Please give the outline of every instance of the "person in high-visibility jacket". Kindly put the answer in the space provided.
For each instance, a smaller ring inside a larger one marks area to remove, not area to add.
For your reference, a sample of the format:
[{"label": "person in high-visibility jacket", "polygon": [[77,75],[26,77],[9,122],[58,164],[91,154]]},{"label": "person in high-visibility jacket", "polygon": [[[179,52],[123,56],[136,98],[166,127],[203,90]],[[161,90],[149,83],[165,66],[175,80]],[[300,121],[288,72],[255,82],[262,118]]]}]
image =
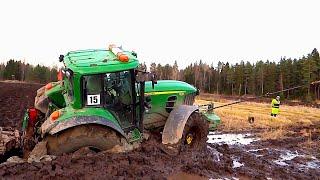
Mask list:
[{"label": "person in high-visibility jacket", "polygon": [[278,115],[280,106],[280,96],[276,96],[276,98],[272,100],[271,105],[272,108],[271,112],[271,116],[276,117]]}]

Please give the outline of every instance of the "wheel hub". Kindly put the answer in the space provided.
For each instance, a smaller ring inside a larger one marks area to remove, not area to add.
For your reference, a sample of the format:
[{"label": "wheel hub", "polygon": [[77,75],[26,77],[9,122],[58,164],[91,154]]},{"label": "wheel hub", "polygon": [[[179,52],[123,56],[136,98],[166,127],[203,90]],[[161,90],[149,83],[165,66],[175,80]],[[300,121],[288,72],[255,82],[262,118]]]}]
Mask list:
[{"label": "wheel hub", "polygon": [[193,135],[192,134],[188,134],[186,137],[186,141],[189,146],[191,144],[193,139]]}]

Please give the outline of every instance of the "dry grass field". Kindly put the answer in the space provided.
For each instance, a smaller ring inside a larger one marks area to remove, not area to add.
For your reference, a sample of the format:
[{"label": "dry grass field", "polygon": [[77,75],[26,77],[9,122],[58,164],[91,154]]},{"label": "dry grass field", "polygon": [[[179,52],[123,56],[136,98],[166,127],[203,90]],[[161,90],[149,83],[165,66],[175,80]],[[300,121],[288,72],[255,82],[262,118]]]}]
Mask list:
[{"label": "dry grass field", "polygon": [[[296,106],[280,105],[280,112],[279,116],[275,118],[270,116],[271,110],[271,105],[266,103],[246,102],[237,104],[217,109],[216,108],[215,113],[221,117],[222,124],[219,126],[219,130],[228,132],[233,131],[259,131],[259,133],[263,139],[277,139],[283,136],[288,133],[291,129],[312,126],[320,123],[320,109],[316,108],[312,108],[303,106]],[[231,102],[233,101],[222,99],[215,99],[214,104],[216,106]],[[208,99],[205,100],[201,99],[197,99],[196,102],[198,104],[204,104],[209,103]],[[248,117],[254,117],[254,123],[249,123]],[[310,132],[300,132],[305,136],[309,135]],[[314,131],[319,131],[320,129],[314,129]]]}]

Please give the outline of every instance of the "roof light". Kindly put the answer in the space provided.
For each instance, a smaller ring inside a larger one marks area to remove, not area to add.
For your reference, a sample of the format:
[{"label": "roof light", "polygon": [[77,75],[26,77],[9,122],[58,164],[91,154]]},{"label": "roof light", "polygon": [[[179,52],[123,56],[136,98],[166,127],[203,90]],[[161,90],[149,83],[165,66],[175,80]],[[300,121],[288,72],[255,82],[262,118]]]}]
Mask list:
[{"label": "roof light", "polygon": [[116,45],[112,44],[110,44],[108,49],[114,54],[116,55],[118,60],[122,62],[128,62],[129,60],[129,59],[128,55],[124,54],[124,53],[121,47],[117,47]]},{"label": "roof light", "polygon": [[123,54],[119,54],[118,52],[117,56],[119,60],[119,61],[124,62],[128,62],[129,59],[127,55]]}]

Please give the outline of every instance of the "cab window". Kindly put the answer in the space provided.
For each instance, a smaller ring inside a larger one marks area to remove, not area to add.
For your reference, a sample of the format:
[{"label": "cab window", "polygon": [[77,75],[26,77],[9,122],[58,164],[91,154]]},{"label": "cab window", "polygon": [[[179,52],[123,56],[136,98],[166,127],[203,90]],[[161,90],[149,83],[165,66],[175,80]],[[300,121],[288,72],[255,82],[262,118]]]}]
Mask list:
[{"label": "cab window", "polygon": [[101,75],[92,75],[88,76],[84,76],[83,80],[84,98],[84,104],[87,106],[101,106],[102,104],[102,100],[101,102],[102,96],[102,84],[103,86],[101,79],[102,81]]}]

